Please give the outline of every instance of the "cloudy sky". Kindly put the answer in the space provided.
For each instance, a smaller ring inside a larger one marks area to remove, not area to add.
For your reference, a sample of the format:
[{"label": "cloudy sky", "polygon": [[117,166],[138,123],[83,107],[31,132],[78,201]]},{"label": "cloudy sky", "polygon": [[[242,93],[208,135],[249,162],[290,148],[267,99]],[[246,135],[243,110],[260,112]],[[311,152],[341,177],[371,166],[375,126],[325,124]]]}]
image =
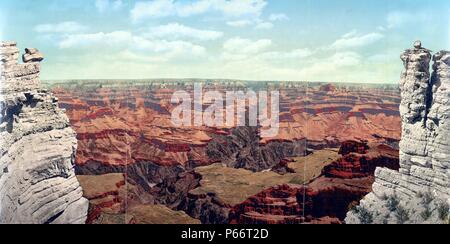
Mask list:
[{"label": "cloudy sky", "polygon": [[450,1],[446,0],[228,0],[22,0],[1,0],[0,5],[0,40],[18,40],[20,48],[37,47],[45,54],[46,60],[43,69],[42,79],[112,79],[126,78],[130,79],[145,78],[222,78],[256,80],[276,80],[397,83],[401,69],[399,54],[417,39],[422,40],[425,47],[433,50],[450,49]]}]

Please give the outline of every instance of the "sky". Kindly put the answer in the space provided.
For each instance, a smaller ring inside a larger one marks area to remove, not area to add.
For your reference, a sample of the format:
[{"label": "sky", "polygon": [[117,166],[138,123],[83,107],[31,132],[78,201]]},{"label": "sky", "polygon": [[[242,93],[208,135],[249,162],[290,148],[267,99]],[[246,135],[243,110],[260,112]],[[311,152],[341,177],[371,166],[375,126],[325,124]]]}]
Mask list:
[{"label": "sky", "polygon": [[46,59],[43,63],[41,78],[47,80],[92,79],[214,78],[221,79],[347,82],[364,83],[397,83],[403,66],[399,58],[403,50],[410,48],[415,40],[422,40],[424,46],[434,51],[450,48],[450,1],[446,0],[234,0],[22,0],[1,0],[0,5],[0,40],[16,40],[20,48],[35,47],[44,53]]}]

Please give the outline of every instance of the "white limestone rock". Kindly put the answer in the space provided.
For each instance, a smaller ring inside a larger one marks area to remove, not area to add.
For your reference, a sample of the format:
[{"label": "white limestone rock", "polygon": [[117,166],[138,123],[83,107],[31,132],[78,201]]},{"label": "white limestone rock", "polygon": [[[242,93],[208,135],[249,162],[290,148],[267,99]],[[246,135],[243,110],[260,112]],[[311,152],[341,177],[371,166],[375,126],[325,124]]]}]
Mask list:
[{"label": "white limestone rock", "polygon": [[41,53],[35,48],[26,48],[25,51],[26,52],[23,56],[23,61],[24,63],[35,62],[39,62],[43,61],[44,58],[42,53]]},{"label": "white limestone rock", "polygon": [[36,49],[27,49],[27,63],[18,65],[19,52],[14,42],[0,42],[0,49],[1,64],[0,69],[1,76],[0,85],[0,223],[24,223],[35,224],[52,223],[59,224],[63,223],[76,224],[85,223],[88,209],[88,201],[82,197],[82,190],[75,176],[74,169],[74,158],[77,146],[76,134],[70,127],[69,121],[63,110],[58,107],[57,100],[51,93],[39,89],[40,83],[39,78],[40,66],[39,62],[44,58]]},{"label": "white limestone rock", "polygon": [[[400,164],[401,168],[399,172],[382,168],[377,169],[375,174],[376,180],[373,186],[373,192],[364,198],[357,209],[348,213],[346,223],[352,224],[365,223],[385,223],[389,224],[408,223],[450,223],[449,216],[450,194],[450,59],[450,52],[446,51],[439,52],[432,57],[429,50],[422,48],[421,42],[417,41],[412,49],[407,50],[401,55],[406,70],[402,74],[400,84],[402,99],[400,109],[402,120],[402,138],[400,144]],[[434,62],[433,73],[430,77],[430,62],[432,58]]]}]

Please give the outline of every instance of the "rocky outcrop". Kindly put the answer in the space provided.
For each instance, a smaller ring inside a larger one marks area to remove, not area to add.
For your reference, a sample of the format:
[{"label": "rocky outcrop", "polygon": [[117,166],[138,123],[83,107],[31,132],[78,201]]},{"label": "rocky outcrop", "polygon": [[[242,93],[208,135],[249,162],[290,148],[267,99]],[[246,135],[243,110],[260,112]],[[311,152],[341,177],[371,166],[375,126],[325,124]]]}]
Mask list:
[{"label": "rocky outcrop", "polygon": [[[241,204],[249,198],[256,195],[261,192],[274,186],[286,184],[304,184],[320,176],[322,168],[340,157],[335,150],[324,150],[317,151],[305,157],[295,158],[292,162],[288,163],[287,167],[295,172],[282,175],[271,171],[255,172],[243,169],[230,168],[222,164],[216,164],[194,169],[195,173],[200,176],[200,181],[198,186],[187,194],[187,198],[182,204],[178,206],[178,210],[183,210],[192,217],[199,219],[205,224],[221,224],[228,223],[230,210],[234,207]],[[366,193],[370,191],[366,189]]]},{"label": "rocky outcrop", "polygon": [[287,157],[295,157],[306,156],[307,153],[305,140],[289,141],[272,141],[265,144],[260,143],[261,139],[258,127],[250,127],[238,127],[232,130],[230,135],[215,135],[213,139],[207,146],[207,154],[212,161],[224,163],[230,167],[246,169],[254,172],[258,172],[276,167]]},{"label": "rocky outcrop", "polygon": [[325,166],[322,172],[324,176],[331,178],[351,179],[356,178],[361,178],[373,176],[377,167],[384,167],[395,170],[399,170],[399,155],[398,151],[386,145],[369,145],[365,143],[353,141],[344,142],[339,152],[342,156],[341,158],[329,165]]},{"label": "rocky outcrop", "polygon": [[109,165],[103,164],[99,162],[90,162],[82,166],[78,165],[75,167],[77,175],[99,175],[115,173],[121,173],[126,174],[128,179],[139,185],[148,192],[151,188],[156,185],[164,182],[170,179],[177,178],[178,175],[186,171],[182,166],[161,166],[151,162],[142,162],[133,164],[128,166],[114,165]]},{"label": "rocky outcrop", "polygon": [[[400,99],[398,88],[389,86],[378,86],[334,85],[336,89],[331,88],[331,92],[320,91],[321,84],[301,83],[279,83],[277,88],[280,92],[280,134],[274,138],[261,138],[255,128],[212,128],[208,127],[184,128],[174,127],[171,121],[171,112],[175,106],[170,101],[174,91],[184,90],[193,95],[192,81],[179,81],[170,83],[155,80],[129,81],[110,81],[106,83],[98,80],[84,81],[71,81],[47,84],[60,99],[60,107],[66,109],[72,125],[78,136],[78,150],[75,163],[83,168],[93,168],[98,163],[104,166],[128,166],[142,162],[150,162],[162,166],[180,165],[190,169],[196,167],[224,161],[231,167],[244,168],[253,171],[267,170],[278,166],[284,156],[302,156],[306,151],[306,147],[311,150],[339,147],[344,140],[365,140],[369,142],[397,144],[400,138],[400,122],[399,105]],[[219,82],[208,88],[205,84],[205,89],[213,89],[224,93],[237,88],[228,84]],[[263,82],[244,82],[244,86],[252,90],[269,89]],[[208,81],[194,80],[206,84]]]},{"label": "rocky outcrop", "polygon": [[[162,204],[174,210],[182,210],[205,223],[227,223],[229,209],[268,188],[282,184],[302,184],[321,176],[323,167],[341,158],[334,149],[331,153],[328,148],[338,148],[343,141],[352,140],[379,143],[389,142],[397,148],[400,137],[399,90],[392,86],[366,86],[344,85],[325,86],[321,88],[321,84],[276,82],[275,86],[280,92],[280,134],[274,138],[260,138],[257,128],[245,127],[233,128],[187,127],[181,128],[173,126],[170,116],[174,106],[170,101],[174,91],[184,90],[192,94],[193,82],[209,83],[201,80],[169,82],[165,80],[119,81],[76,81],[72,80],[58,84],[48,84],[60,99],[60,107],[66,109],[72,125],[78,134],[77,173],[86,176],[115,173],[125,174],[129,184],[139,188],[139,196],[151,195],[152,199],[141,204]],[[242,82],[242,86],[236,86],[232,83],[219,81],[209,87],[205,84],[204,88],[222,92],[239,89],[243,87],[257,91],[271,89],[272,85],[261,82]],[[351,186],[359,189],[356,200],[371,190],[374,177],[366,177]],[[345,186],[346,179],[329,178],[330,184]],[[361,170],[359,166],[346,164],[344,171]],[[135,195],[131,188],[127,186],[128,196]],[[108,215],[105,220],[118,220]],[[344,201],[344,213],[348,204]],[[197,177],[192,171],[202,176]]]},{"label": "rocky outcrop", "polygon": [[374,181],[373,175],[376,167],[383,166],[398,170],[399,166],[398,151],[384,145],[375,145],[354,141],[343,142],[339,151],[342,157],[329,164],[324,166],[321,176],[314,179],[306,185],[286,184],[269,188],[237,205],[230,211],[230,222],[244,224],[296,224],[300,223],[333,224],[342,223],[348,210],[353,204],[357,203],[372,190],[371,186]]},{"label": "rocky outcrop", "polygon": [[304,223],[327,224],[341,224],[350,203],[357,201],[370,190],[370,186],[365,179],[340,180],[330,181],[325,178],[320,178],[308,186],[292,185],[282,185],[274,187],[264,191],[240,204],[233,208],[230,213],[230,222],[242,224],[300,224]]},{"label": "rocky outcrop", "polygon": [[[368,195],[355,210],[349,213],[346,220],[347,223],[437,223],[448,222],[450,198],[450,144],[448,139],[450,132],[450,51],[440,51],[432,57],[431,51],[423,48],[420,42],[416,42],[413,49],[406,50],[401,57],[404,63],[405,70],[402,74],[400,84],[402,99],[400,109],[402,120],[402,137],[400,145],[400,161],[401,167],[399,171],[378,168],[376,172],[376,181],[373,186],[373,192]],[[434,62],[433,72],[430,77],[430,62],[432,58]]]},{"label": "rocky outcrop", "polygon": [[155,200],[139,186],[130,181],[124,174],[117,174],[94,175],[89,175],[77,176],[84,190],[84,196],[90,201],[90,210],[86,224],[199,224],[200,221],[189,217],[185,212],[173,210],[166,206],[158,204],[154,204]]},{"label": "rocky outcrop", "polygon": [[40,63],[43,59],[42,54],[36,49],[27,49],[23,59],[24,63],[18,64],[19,50],[14,42],[0,42],[0,71],[1,75],[0,84],[0,223],[29,223],[33,224],[54,223],[85,223],[89,203],[82,196],[82,191],[74,172],[74,158],[77,146],[76,134],[71,128],[67,117],[62,109],[58,108],[58,99],[48,92],[40,89]]}]

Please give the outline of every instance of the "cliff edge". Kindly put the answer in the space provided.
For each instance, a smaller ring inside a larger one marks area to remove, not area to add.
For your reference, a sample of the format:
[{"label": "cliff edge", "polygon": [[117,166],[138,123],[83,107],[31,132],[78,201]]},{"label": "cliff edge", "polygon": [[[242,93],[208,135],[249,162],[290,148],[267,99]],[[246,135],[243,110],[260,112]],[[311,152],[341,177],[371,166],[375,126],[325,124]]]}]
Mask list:
[{"label": "cliff edge", "polygon": [[74,159],[77,146],[76,134],[71,128],[64,110],[58,108],[58,99],[48,92],[41,89],[39,80],[40,66],[43,56],[37,49],[27,48],[22,58],[24,63],[18,63],[19,51],[15,42],[0,42],[0,223],[19,223],[34,224],[55,223],[80,224],[85,223],[88,209],[88,201],[82,197],[82,190],[74,172]]},{"label": "cliff edge", "polygon": [[[405,69],[401,74],[400,86],[402,99],[400,109],[402,120],[402,136],[400,144],[400,171],[394,171],[379,167],[376,172],[376,180],[373,186],[373,191],[361,201],[360,205],[348,213],[346,223],[354,224],[363,223],[391,223],[395,224],[422,223],[449,223],[450,185],[450,116],[450,51],[441,51],[432,56],[431,51],[423,48],[421,42],[417,41],[412,49],[406,50],[401,56]],[[430,63],[433,59],[432,73],[430,76]]]}]

